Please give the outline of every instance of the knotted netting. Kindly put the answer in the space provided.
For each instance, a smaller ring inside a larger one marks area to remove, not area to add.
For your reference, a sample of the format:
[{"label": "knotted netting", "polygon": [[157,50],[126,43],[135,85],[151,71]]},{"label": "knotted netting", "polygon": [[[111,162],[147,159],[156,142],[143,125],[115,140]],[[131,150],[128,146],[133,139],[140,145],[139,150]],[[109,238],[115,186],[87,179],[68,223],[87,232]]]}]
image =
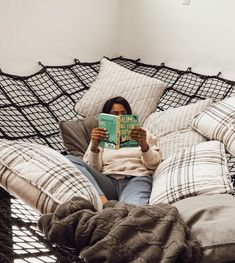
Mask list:
[{"label": "knotted netting", "polygon": [[[74,105],[86,92],[94,81],[99,70],[99,62],[89,63],[82,63],[77,60],[72,65],[60,66],[45,66],[40,63],[42,69],[38,72],[30,76],[22,77],[7,74],[0,71],[0,139],[4,139],[32,142],[47,145],[60,152],[64,151],[58,125],[58,121],[80,118],[84,118],[74,111]],[[35,262],[81,262],[75,251],[71,251],[48,243],[37,229],[36,225],[39,215],[18,200],[10,196],[3,190],[1,190],[0,207],[0,262]],[[163,64],[159,65],[147,65],[142,63],[138,60],[133,60],[120,57],[111,60],[129,69],[161,80],[169,85],[161,99],[156,111],[163,111],[171,108],[178,107],[192,103],[202,99],[212,98],[216,101],[220,100],[235,94],[235,81],[227,80],[218,75],[212,76],[207,76],[193,72],[190,68],[186,70],[180,70],[168,67]],[[227,153],[229,168],[231,176],[235,178],[235,158]]]}]

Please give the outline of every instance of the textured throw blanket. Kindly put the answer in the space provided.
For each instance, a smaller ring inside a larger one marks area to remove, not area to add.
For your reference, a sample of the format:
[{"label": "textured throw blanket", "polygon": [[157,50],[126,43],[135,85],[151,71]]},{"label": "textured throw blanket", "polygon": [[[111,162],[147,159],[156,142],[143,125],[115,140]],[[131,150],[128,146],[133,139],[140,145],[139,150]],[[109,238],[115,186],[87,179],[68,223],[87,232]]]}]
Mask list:
[{"label": "textured throw blanket", "polygon": [[61,205],[59,205],[53,214],[47,214],[40,217],[38,225],[40,229],[45,235],[48,240],[57,244],[77,248],[81,256],[86,262],[91,263],[107,262],[114,263],[126,263],[130,262],[135,263],[167,263],[176,262],[180,263],[189,262],[200,262],[200,248],[197,240],[193,239],[189,230],[182,220],[176,208],[170,205],[165,204],[137,206],[114,201],[108,202],[102,211],[97,212],[89,201],[79,197],[74,197],[73,199]]}]

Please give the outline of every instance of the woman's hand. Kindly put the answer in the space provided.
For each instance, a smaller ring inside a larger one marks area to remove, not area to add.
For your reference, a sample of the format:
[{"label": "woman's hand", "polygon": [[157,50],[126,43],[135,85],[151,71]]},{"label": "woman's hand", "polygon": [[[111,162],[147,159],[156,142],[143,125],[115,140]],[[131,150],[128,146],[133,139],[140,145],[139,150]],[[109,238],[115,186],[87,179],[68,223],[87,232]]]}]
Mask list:
[{"label": "woman's hand", "polygon": [[101,128],[94,128],[93,130],[92,128],[91,136],[91,140],[92,142],[91,147],[91,151],[93,151],[93,152],[97,153],[99,152],[98,143],[99,145],[99,140],[103,140],[107,138],[107,133],[105,129]]},{"label": "woman's hand", "polygon": [[108,202],[108,200],[105,195],[100,195],[100,198],[103,205]]},{"label": "woman's hand", "polygon": [[146,131],[143,129],[139,127],[135,128],[133,128],[130,134],[131,138],[137,141],[140,147],[141,147],[141,151],[143,152],[147,152],[149,148],[149,146],[147,142],[147,138]]}]

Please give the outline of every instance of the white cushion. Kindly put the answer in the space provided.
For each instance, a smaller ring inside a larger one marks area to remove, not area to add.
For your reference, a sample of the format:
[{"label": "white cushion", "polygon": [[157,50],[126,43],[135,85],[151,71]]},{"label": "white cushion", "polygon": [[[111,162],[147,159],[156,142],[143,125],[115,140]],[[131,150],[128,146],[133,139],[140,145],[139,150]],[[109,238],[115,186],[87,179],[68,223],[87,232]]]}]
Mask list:
[{"label": "white cushion", "polygon": [[41,213],[48,213],[55,209],[57,205],[69,200],[75,195],[83,197],[92,202],[95,208],[99,210],[102,209],[101,201],[96,190],[84,175],[68,160],[64,156],[52,149],[43,145],[5,140],[0,140],[0,185],[13,195],[17,197]]},{"label": "white cushion", "polygon": [[186,148],[202,142],[206,141],[206,138],[194,130],[190,126],[190,121],[199,113],[206,109],[213,101],[211,98],[206,100],[201,100],[195,103],[180,107],[166,110],[166,111],[152,113],[144,122],[143,126],[152,133],[156,135],[158,140],[163,160],[168,157],[172,154],[180,151]]},{"label": "white cushion", "polygon": [[150,204],[154,204],[160,202],[169,203],[173,203],[184,198],[192,196],[208,194],[227,193],[232,192],[232,185],[229,177],[224,145],[218,141],[208,141],[210,142],[205,142],[195,145],[180,152],[172,155],[160,163],[153,176],[153,185],[150,200]]},{"label": "white cushion", "polygon": [[154,134],[158,137],[164,136],[170,133],[186,129],[190,127],[190,121],[199,113],[200,113],[212,104],[213,100],[211,99],[207,99],[205,100],[201,100],[195,103],[194,103],[176,108],[172,108],[164,111],[159,112],[155,112],[148,116],[143,125],[147,130]]},{"label": "white cushion", "polygon": [[181,151],[187,148],[200,143],[203,142],[207,141],[205,137],[190,128],[182,130],[173,132],[163,136],[157,138],[159,147],[162,157],[163,160],[173,154]]},{"label": "white cushion", "polygon": [[212,140],[218,140],[224,143],[227,150],[235,157],[235,96],[224,99],[219,102],[213,104],[213,105],[197,116],[195,118],[191,123],[192,127],[206,137]]},{"label": "white cushion", "polygon": [[100,70],[95,81],[90,88],[80,100],[75,104],[75,111],[81,115],[87,117],[94,116],[101,112],[103,105],[107,100],[117,96],[122,96],[130,103],[133,113],[139,115],[140,122],[142,123],[148,115],[154,111],[166,87],[165,83],[155,78],[149,77],[145,75],[131,71],[105,58],[102,58],[100,66]]}]

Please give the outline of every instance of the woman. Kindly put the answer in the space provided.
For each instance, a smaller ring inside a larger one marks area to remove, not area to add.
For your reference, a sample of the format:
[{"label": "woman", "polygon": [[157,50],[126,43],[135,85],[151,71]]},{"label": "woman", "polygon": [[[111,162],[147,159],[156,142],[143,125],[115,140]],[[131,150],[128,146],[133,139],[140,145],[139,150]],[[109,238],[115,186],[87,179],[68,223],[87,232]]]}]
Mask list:
[{"label": "woman", "polygon": [[[139,127],[132,129],[130,137],[138,142],[139,147],[123,148],[115,150],[99,147],[99,140],[104,140],[107,136],[105,129],[97,127],[92,130],[91,135],[91,141],[83,159],[86,163],[93,167],[100,173],[98,177],[94,176],[99,186],[103,188],[104,195],[100,194],[103,202],[107,202],[106,191],[115,193],[117,198],[113,198],[126,203],[138,205],[142,205],[148,203],[151,191],[152,179],[152,174],[161,160],[161,157],[157,147],[157,142],[155,137],[147,133],[144,129]],[[122,114],[132,114],[131,108],[128,102],[122,97],[116,97],[107,101],[104,105],[102,111],[104,113],[119,115]]]}]

